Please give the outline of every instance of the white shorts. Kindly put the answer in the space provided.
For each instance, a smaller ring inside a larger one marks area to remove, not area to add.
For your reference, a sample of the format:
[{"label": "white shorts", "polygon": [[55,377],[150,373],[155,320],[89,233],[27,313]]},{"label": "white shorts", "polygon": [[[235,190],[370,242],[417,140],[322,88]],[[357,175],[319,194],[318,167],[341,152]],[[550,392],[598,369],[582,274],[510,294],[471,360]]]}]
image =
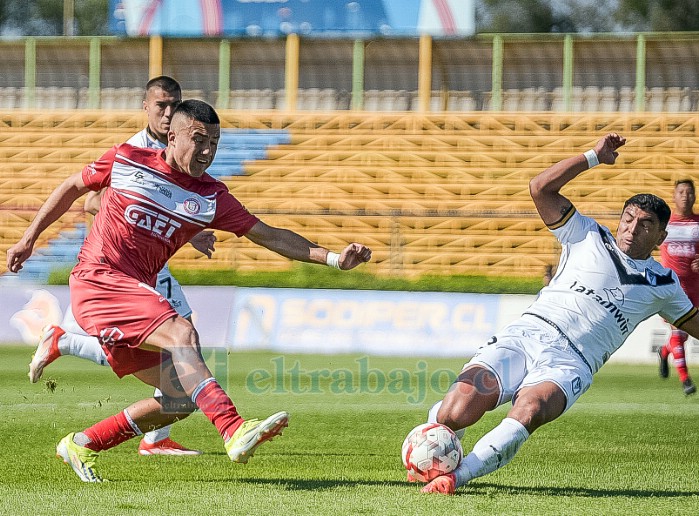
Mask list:
[{"label": "white shorts", "polygon": [[567,338],[543,321],[539,321],[536,317],[524,315],[522,319],[504,329],[493,337],[490,343],[480,348],[465,368],[475,364],[481,365],[489,370],[496,376],[500,389],[499,406],[513,399],[521,388],[544,382],[552,382],[559,386],[566,396],[566,411],[570,408],[581,395],[589,389],[593,375],[589,367],[576,352]]},{"label": "white shorts", "polygon": [[172,275],[167,264],[158,274],[155,287],[157,291],[167,299],[171,305],[179,315],[186,318],[192,315],[192,309],[188,303],[180,284]]}]

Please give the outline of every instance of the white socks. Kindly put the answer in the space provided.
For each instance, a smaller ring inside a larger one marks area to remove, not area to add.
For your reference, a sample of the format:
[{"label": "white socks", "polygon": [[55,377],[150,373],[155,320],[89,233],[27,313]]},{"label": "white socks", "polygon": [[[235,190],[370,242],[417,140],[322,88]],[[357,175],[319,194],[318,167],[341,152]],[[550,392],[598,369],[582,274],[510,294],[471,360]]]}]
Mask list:
[{"label": "white socks", "polygon": [[[148,432],[144,435],[143,439],[146,443],[153,444],[163,440],[170,436],[171,430],[172,425],[168,425],[158,429]],[[154,393],[154,397],[162,397],[162,392],[156,388]]]},{"label": "white socks", "polygon": [[153,444],[163,440],[170,436],[171,430],[172,425],[168,425],[152,431],[146,433],[143,438],[144,441],[149,444]]},{"label": "white socks", "polygon": [[58,349],[62,355],[70,355],[89,360],[99,365],[106,366],[108,363],[104,352],[101,347],[97,338],[92,336],[73,333],[67,332],[58,340]]},{"label": "white socks", "polygon": [[138,426],[132,418],[126,409],[123,410],[124,415],[130,426],[136,435],[142,435],[142,432]]},{"label": "white socks", "polygon": [[[99,365],[108,366],[106,356],[97,338],[92,336],[66,332],[58,341],[58,348],[61,354],[73,356],[89,360]],[[150,444],[158,442],[169,437],[171,432],[171,425],[146,433],[144,436],[145,441]],[[159,389],[155,389],[154,398],[163,396]],[[127,419],[131,421],[127,413]],[[140,430],[136,433],[140,436]]]},{"label": "white socks", "polygon": [[[433,423],[437,422],[437,414],[442,404],[443,400],[440,400],[432,406],[428,412],[428,416],[427,421],[429,423]],[[465,433],[466,429],[467,428],[463,428],[456,431],[455,432],[458,438],[462,439]]]},{"label": "white socks", "polygon": [[454,472],[456,477],[456,487],[462,486],[472,479],[491,473],[505,465],[511,461],[521,446],[529,438],[529,433],[519,421],[511,418],[505,418],[498,426],[483,436],[475,445],[473,449],[462,461]]}]

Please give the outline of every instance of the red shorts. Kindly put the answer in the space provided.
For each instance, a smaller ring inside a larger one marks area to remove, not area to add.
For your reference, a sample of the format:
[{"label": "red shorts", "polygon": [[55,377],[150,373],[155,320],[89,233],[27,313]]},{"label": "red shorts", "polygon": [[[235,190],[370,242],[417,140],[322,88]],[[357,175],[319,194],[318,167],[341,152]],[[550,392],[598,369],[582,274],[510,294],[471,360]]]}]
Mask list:
[{"label": "red shorts", "polygon": [[120,377],[161,364],[165,359],[169,358],[169,354],[138,349],[148,336],[167,319],[177,317],[177,313],[163,296],[150,286],[108,266],[90,264],[89,268],[74,269],[69,279],[72,310],[79,325],[89,334],[97,337],[114,372]]}]

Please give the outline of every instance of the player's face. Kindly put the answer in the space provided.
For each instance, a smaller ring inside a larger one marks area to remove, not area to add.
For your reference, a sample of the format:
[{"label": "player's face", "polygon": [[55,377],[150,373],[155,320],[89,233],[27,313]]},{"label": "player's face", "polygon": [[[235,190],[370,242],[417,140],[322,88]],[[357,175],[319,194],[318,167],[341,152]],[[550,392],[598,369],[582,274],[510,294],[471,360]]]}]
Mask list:
[{"label": "player's face", "polygon": [[693,211],[693,207],[696,199],[694,189],[691,184],[685,183],[681,183],[676,186],[673,195],[673,200],[677,209],[681,213],[689,213]]},{"label": "player's face", "polygon": [[175,93],[169,93],[158,87],[154,87],[147,91],[143,104],[144,109],[147,113],[148,127],[152,135],[163,143],[167,144],[167,134],[170,128],[171,119],[175,109],[181,102],[181,95],[179,92]]},{"label": "player's face", "polygon": [[168,150],[165,158],[170,165],[174,164],[177,169],[193,177],[201,177],[210,165],[215,157],[220,135],[220,124],[207,124],[188,118],[179,116],[168,136]]},{"label": "player's face", "polygon": [[666,231],[661,229],[658,217],[654,214],[643,210],[637,206],[632,205],[628,205],[622,214],[616,236],[616,241],[619,248],[628,256],[633,259],[644,259],[648,258],[655,247],[661,244],[667,235]]}]

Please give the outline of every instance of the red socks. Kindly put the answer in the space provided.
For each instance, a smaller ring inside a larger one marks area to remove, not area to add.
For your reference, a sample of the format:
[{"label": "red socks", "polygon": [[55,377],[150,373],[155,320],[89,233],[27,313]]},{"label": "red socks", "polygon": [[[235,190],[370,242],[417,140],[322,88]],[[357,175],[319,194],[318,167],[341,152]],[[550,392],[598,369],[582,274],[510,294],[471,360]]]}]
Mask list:
[{"label": "red socks", "polygon": [[[241,426],[244,420],[237,412],[236,408],[232,401],[214,378],[210,378],[200,383],[193,396],[194,402],[216,427],[225,441]],[[79,444],[97,452],[106,450],[116,446],[141,433],[125,412],[123,411],[119,413],[93,425],[82,432],[89,442]]]},{"label": "red socks", "polygon": [[677,370],[680,382],[683,382],[689,378],[688,368],[686,364],[684,344],[689,336],[685,332],[678,330],[673,330],[670,339],[661,350],[661,355],[664,359],[671,353],[673,357],[673,362]]},{"label": "red socks", "polygon": [[223,439],[227,441],[231,436],[242,424],[244,420],[237,412],[236,408],[232,401],[215,379],[211,378],[202,382],[193,395],[193,400],[201,410],[216,427]]},{"label": "red socks", "polygon": [[130,439],[138,434],[131,425],[123,411],[100,422],[99,422],[83,431],[85,435],[91,441],[83,446],[94,451],[103,451],[109,449]]}]

